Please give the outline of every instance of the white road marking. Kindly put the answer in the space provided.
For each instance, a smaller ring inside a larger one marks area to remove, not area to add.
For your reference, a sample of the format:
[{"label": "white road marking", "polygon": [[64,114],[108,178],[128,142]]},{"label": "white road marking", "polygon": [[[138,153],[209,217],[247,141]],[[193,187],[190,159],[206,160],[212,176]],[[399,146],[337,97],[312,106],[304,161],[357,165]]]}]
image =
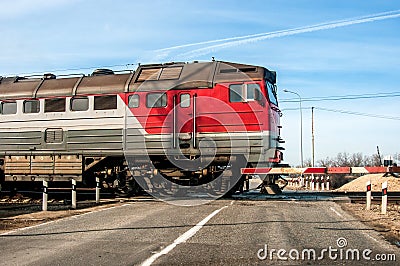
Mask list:
[{"label": "white road marking", "polygon": [[[369,233],[361,232],[368,237],[376,242],[380,242],[378,240],[368,234]],[[341,214],[332,207],[330,207],[330,211],[331,210],[340,217],[343,217],[343,215]]]},{"label": "white road marking", "polygon": [[378,240],[366,233],[365,234],[366,236],[370,238],[376,242],[380,242]]},{"label": "white road marking", "polygon": [[216,210],[209,215],[193,227],[180,236],[172,243],[163,249],[159,252],[156,253],[144,261],[141,265],[144,266],[149,266],[158,258],[169,253],[171,251],[178,245],[186,241],[197,233],[208,221],[222,210],[228,207],[229,206],[225,206],[221,208],[217,210]]},{"label": "white road marking", "polygon": [[342,214],[341,214],[338,212],[332,207],[330,207],[330,211],[331,210],[340,217],[343,217]]}]

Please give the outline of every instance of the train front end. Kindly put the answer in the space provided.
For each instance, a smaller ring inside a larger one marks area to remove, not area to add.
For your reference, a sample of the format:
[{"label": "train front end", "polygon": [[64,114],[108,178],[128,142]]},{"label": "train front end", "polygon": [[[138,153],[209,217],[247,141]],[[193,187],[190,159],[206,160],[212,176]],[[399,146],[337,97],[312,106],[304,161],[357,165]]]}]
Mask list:
[{"label": "train front end", "polygon": [[[127,133],[125,151],[129,158],[130,167],[136,169],[148,169],[144,162],[151,162],[153,171],[152,182],[159,176],[161,180],[171,182],[172,186],[191,187],[201,186],[216,189],[221,192],[232,192],[242,189],[244,181],[240,171],[243,167],[274,166],[280,163],[282,155],[280,146],[279,126],[280,111],[278,107],[276,89],[276,74],[262,67],[225,62],[195,63],[177,63],[165,65],[145,65],[137,70],[136,82],[126,100],[129,110],[127,132],[141,128],[145,130],[144,142],[133,134]],[[145,186],[149,185],[149,181],[144,181],[142,172],[136,170],[135,179]],[[147,158],[142,158],[144,150]]]}]

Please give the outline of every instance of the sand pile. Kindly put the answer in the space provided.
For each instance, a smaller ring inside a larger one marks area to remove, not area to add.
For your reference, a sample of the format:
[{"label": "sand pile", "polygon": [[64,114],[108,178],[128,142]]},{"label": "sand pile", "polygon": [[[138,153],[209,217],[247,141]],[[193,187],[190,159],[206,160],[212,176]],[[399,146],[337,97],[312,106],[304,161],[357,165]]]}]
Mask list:
[{"label": "sand pile", "polygon": [[362,192],[366,191],[366,183],[367,181],[371,181],[372,187],[372,191],[378,191],[376,192],[382,191],[382,183],[386,181],[388,182],[388,190],[389,192],[393,192],[395,191],[400,192],[400,177],[397,178],[392,176],[383,177],[383,174],[369,174],[360,177],[344,185],[336,190],[336,191],[345,192],[345,191],[352,192]]}]

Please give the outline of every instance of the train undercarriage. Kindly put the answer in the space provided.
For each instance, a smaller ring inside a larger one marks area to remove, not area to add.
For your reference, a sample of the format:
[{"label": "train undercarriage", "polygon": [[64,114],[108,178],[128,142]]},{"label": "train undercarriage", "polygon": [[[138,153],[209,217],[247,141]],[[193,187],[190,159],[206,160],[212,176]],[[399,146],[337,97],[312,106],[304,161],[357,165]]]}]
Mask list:
[{"label": "train undercarriage", "polygon": [[[32,181],[40,185],[39,181],[60,182],[68,182],[72,179],[77,180],[82,187],[96,187],[96,177],[100,180],[101,189],[112,191],[121,196],[126,196],[152,192],[177,195],[180,190],[184,191],[183,195],[202,186],[208,194],[215,194],[215,196],[230,195],[234,193],[243,192],[249,177],[241,173],[241,169],[247,167],[254,167],[241,155],[220,155],[214,158],[202,159],[195,156],[182,158],[176,157],[172,159],[165,156],[152,156],[148,157],[134,156],[108,156],[104,157],[71,155],[39,155],[33,156],[28,155],[24,156],[10,156],[0,159],[0,179],[2,187],[16,187],[29,184],[32,188]],[[263,182],[260,186],[262,193],[275,194],[282,192],[277,183],[280,175],[266,175],[261,177]],[[206,167],[198,166],[201,160],[206,161]]]}]

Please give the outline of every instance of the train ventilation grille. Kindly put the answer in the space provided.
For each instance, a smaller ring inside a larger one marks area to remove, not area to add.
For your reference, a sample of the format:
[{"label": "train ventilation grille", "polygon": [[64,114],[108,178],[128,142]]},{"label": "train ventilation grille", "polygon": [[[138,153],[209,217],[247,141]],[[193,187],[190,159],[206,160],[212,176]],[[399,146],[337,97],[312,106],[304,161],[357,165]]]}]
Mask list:
[{"label": "train ventilation grille", "polygon": [[60,128],[53,128],[51,129],[46,129],[45,134],[45,142],[48,143],[59,143],[63,142],[63,130]]}]

